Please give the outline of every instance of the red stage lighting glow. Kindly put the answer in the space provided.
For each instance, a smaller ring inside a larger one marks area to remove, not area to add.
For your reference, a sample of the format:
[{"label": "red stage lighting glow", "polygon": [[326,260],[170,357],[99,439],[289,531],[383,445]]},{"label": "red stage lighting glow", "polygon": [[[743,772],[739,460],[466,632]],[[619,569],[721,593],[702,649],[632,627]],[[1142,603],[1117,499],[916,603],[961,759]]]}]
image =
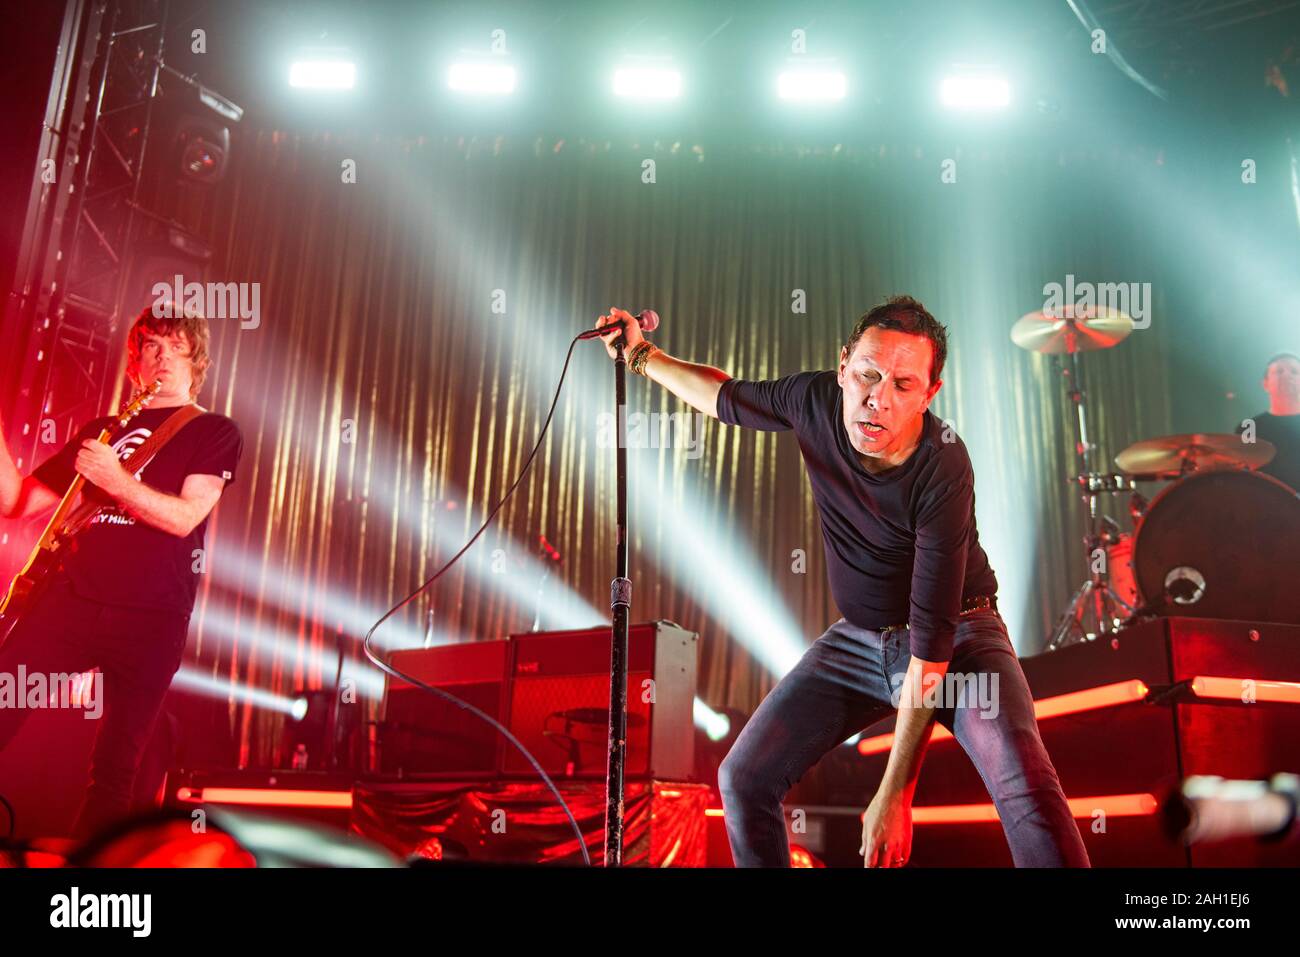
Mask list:
[{"label": "red stage lighting glow", "polygon": [[[1069,799],[1068,803],[1072,814],[1076,818],[1089,818],[1100,812],[1109,817],[1144,816],[1154,814],[1158,806],[1158,800],[1151,794],[1108,795]],[[913,824],[924,824],[998,822],[999,818],[995,805],[984,804],[913,807],[912,812]]]},{"label": "red stage lighting glow", "polygon": [[195,789],[185,787],[177,790],[177,801],[189,803],[198,803],[285,807],[351,808],[353,804],[351,791],[339,791],[218,787],[210,787]]},{"label": "red stage lighting glow", "polygon": [[181,819],[142,823],[103,843],[76,863],[81,866],[99,867],[162,868],[251,868],[257,866],[256,859],[231,836],[216,828],[210,828],[205,832],[195,834],[191,820]]},{"label": "red stage lighting glow", "polygon": [[1200,698],[1249,702],[1271,702],[1300,704],[1300,682],[1263,679],[1213,676],[1195,676],[1189,684],[1193,694]]},{"label": "red stage lighting glow", "polygon": [[[1134,679],[1046,698],[1035,702],[1035,715],[1038,720],[1141,701],[1149,694],[1149,687],[1140,680]],[[863,739],[856,745],[860,754],[865,755],[890,751],[893,738],[892,733]],[[952,738],[951,732],[939,725],[935,725],[930,741],[931,745]],[[1239,685],[1233,697],[1241,695]]]},{"label": "red stage lighting glow", "polygon": [[791,845],[790,852],[791,867],[805,869],[825,868],[825,864],[804,848],[798,845]]}]

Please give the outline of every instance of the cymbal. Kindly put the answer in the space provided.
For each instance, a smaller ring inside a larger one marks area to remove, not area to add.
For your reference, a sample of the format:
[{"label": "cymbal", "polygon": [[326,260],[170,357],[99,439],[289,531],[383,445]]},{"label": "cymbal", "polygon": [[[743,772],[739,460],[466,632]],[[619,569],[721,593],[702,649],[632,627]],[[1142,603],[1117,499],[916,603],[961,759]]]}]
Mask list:
[{"label": "cymbal", "polygon": [[1032,312],[1020,318],[1012,328],[1011,337],[1015,344],[1027,350],[1048,354],[1072,353],[1110,348],[1125,339],[1133,331],[1133,320],[1125,313],[1108,307],[1081,306],[1070,303],[1053,312]]},{"label": "cymbal", "polygon": [[1257,469],[1269,463],[1277,452],[1272,443],[1263,440],[1247,443],[1237,434],[1183,434],[1141,441],[1131,445],[1116,456],[1116,463],[1124,472],[1175,478],[1189,471],[1223,467],[1239,467]]}]

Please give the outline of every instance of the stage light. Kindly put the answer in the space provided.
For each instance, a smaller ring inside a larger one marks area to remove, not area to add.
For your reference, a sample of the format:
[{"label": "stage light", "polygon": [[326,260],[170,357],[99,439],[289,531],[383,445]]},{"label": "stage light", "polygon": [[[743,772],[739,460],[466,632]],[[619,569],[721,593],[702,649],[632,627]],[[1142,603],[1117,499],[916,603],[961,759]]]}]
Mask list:
[{"label": "stage light", "polygon": [[1298,225],[1300,225],[1300,161],[1297,157],[1292,141],[1288,138],[1287,142],[1290,155],[1290,184],[1291,194],[1294,202]]},{"label": "stage light", "polygon": [[345,707],[338,692],[332,689],[300,689],[295,690],[290,721],[283,725],[283,753],[291,755],[291,767],[295,770],[329,770],[332,755],[346,751],[355,723],[352,719],[354,711]]},{"label": "stage light", "polygon": [[[701,492],[701,483],[692,478],[689,463],[678,460],[671,479],[668,472],[681,449],[628,449],[628,488],[643,490],[630,497],[631,524],[643,541],[649,557],[659,569],[670,570],[674,580],[726,633],[749,651],[773,676],[782,677],[796,664],[807,648],[808,639],[772,586],[773,570],[758,560],[742,529],[728,525],[714,498]],[[575,387],[583,408],[604,409],[608,400],[608,382],[583,372]],[[599,470],[612,469],[612,456],[592,459],[598,483],[606,480]],[[602,510],[596,521],[607,521],[609,513]]]},{"label": "stage light", "polygon": [[226,157],[229,151],[229,131],[222,127],[215,138],[210,137],[207,129],[190,130],[181,147],[180,166],[182,177],[198,183],[209,184],[217,182],[223,177],[226,164]]},{"label": "stage light", "polygon": [[802,658],[808,640],[772,586],[773,571],[758,562],[740,530],[721,526],[717,509],[687,487],[660,490],[658,455],[628,455],[630,486],[649,490],[635,498],[639,521],[662,530],[654,557],[659,567],[670,569],[686,591],[722,627],[776,677],[784,676]]},{"label": "stage light", "polygon": [[290,67],[289,82],[292,87],[303,89],[336,90],[352,89],[355,85],[356,75],[356,64],[346,59],[311,59],[296,61]]},{"label": "stage light", "polygon": [[[633,530],[647,538],[654,563],[671,574],[712,619],[778,678],[788,672],[805,652],[809,640],[787,606],[773,591],[773,570],[755,557],[755,549],[742,530],[720,527],[717,494],[683,468],[670,477],[663,473],[665,459],[661,449],[645,454],[629,454],[630,486],[646,490],[631,500],[638,513]],[[401,521],[423,540],[433,539],[441,550],[440,560],[459,548],[478,527],[480,508],[463,489],[445,488],[432,497],[434,501],[459,500],[468,506],[456,511],[457,524],[445,510],[432,511],[415,488],[398,484],[401,443],[382,431],[375,439],[376,455],[390,459],[394,467],[374,468],[374,475],[394,479],[374,482],[368,493],[371,505],[401,516]],[[425,241],[431,229],[453,253],[452,267],[483,285],[495,282],[487,268],[467,251],[473,247],[424,188],[402,189],[400,212],[413,240]],[[542,629],[576,629],[610,624],[609,607],[598,609],[553,576],[558,592],[549,592],[543,610]],[[467,553],[461,562],[463,572],[509,592],[523,608],[536,600],[536,577],[512,574],[492,575],[481,538],[475,554]],[[576,409],[601,410],[609,406],[608,366],[598,376],[593,368],[575,371]],[[565,354],[558,340],[544,338],[532,357],[539,367],[559,368]],[[612,455],[587,456],[584,475],[601,486],[612,466]],[[553,388],[548,381],[533,398],[540,403],[550,402]],[[609,511],[602,509],[593,515],[593,522],[608,522]],[[557,407],[556,429],[565,427],[565,411]],[[408,172],[393,166],[393,172],[401,182]],[[394,623],[390,621],[376,635],[377,640]]]},{"label": "stage light", "polygon": [[945,77],[941,85],[940,96],[942,104],[949,109],[975,111],[992,111],[1006,108],[1011,102],[1011,87],[1009,81],[1002,75],[987,70],[961,70]]},{"label": "stage light", "polygon": [[[527,615],[520,630],[528,629],[535,617],[539,618],[539,630],[560,630],[594,628],[610,624],[610,610],[599,610],[563,580],[563,565],[557,571],[550,560],[539,559],[537,547],[505,538],[497,530],[496,545],[491,545],[494,529],[490,528],[457,565],[482,588],[502,594],[511,600],[519,612]],[[481,524],[486,510],[479,507],[467,507],[444,517],[434,516],[430,519],[424,506],[407,500],[399,510],[407,527],[423,536],[432,535],[447,558],[459,550]],[[399,501],[378,484],[371,490],[376,497],[395,508]],[[539,584],[546,575],[546,583],[539,603]],[[388,621],[381,630],[381,634],[393,625]]]},{"label": "stage light", "polygon": [[[1034,702],[1035,719],[1039,721],[1061,716],[1140,702],[1146,699],[1151,689],[1138,678],[1102,686],[1040,699]],[[859,753],[865,755],[888,752],[892,748],[893,734],[888,733],[859,740],[857,746]],[[947,728],[935,723],[930,740],[931,745],[953,738],[953,734]]]},{"label": "stage light", "polygon": [[[1148,816],[1155,814],[1158,808],[1158,800],[1148,792],[1068,799],[1067,803],[1072,817],[1082,819],[1094,817],[1099,811],[1108,817]],[[928,806],[913,806],[912,811],[912,824],[998,823],[1000,819],[996,806],[987,804]]]},{"label": "stage light", "polygon": [[236,787],[206,787],[198,788],[180,787],[175,794],[177,802],[192,804],[217,804],[271,807],[326,808],[344,809],[353,807],[353,797],[351,791],[338,790]]},{"label": "stage light", "polygon": [[[215,571],[216,579],[233,593],[258,596],[259,602],[317,622],[330,631],[340,629],[350,638],[358,640],[386,609],[361,604],[314,579],[310,581],[289,571],[289,562],[279,557],[248,552],[235,545],[222,542],[219,547],[222,558]],[[381,646],[411,648],[431,644],[455,643],[460,637],[429,629],[422,629],[407,621],[389,620],[382,630]],[[248,623],[235,623],[233,615],[209,605],[222,632],[235,641],[247,637]],[[280,632],[281,641],[276,647],[296,648],[297,637]],[[257,627],[259,642],[268,629]],[[205,609],[204,628],[208,627]]]},{"label": "stage light", "polygon": [[[451,571],[463,573],[487,590],[503,594],[518,608],[521,624],[512,630],[527,630],[539,608],[538,584],[544,572],[550,572],[540,606],[540,630],[580,629],[609,624],[609,611],[600,611],[570,587],[549,561],[541,561],[534,547],[498,537],[495,547],[491,528]],[[294,574],[289,557],[259,553],[220,540],[215,547],[222,557],[215,567],[216,580],[233,592],[257,596],[260,603],[270,604],[359,641],[387,608],[364,604],[317,578]],[[437,502],[468,500],[464,490],[450,486],[433,502],[427,501],[417,487],[394,484],[402,472],[398,464],[397,442],[382,430],[376,440],[377,476],[392,477],[393,481],[376,479],[368,497],[345,507],[355,507],[366,502],[398,517],[399,525],[421,541],[435,540],[443,560],[460,549],[483,520],[480,507],[463,507],[451,513],[435,507]],[[412,619],[415,604],[385,622],[374,637],[379,648],[400,649],[459,643],[471,638]],[[256,626],[258,645],[282,648],[286,658],[297,654],[298,637],[286,631],[268,634],[266,627]],[[236,623],[230,613],[217,613],[221,630],[233,641],[247,641],[248,622]],[[436,602],[439,585],[432,590]]]},{"label": "stage light", "polygon": [[177,672],[172,684],[173,688],[219,699],[231,699],[247,702],[257,707],[292,715],[295,705],[291,698],[261,689],[237,684],[210,676],[187,666],[182,666]]},{"label": "stage light", "polygon": [[1258,702],[1263,701],[1283,703],[1300,704],[1300,682],[1239,677],[1195,676],[1190,681],[1190,689],[1197,698],[1216,699],[1240,702]]},{"label": "stage light", "polygon": [[171,141],[170,160],[182,181],[208,186],[215,184],[223,178],[229,163],[231,140],[229,124],[240,122],[244,110],[225,96],[170,67],[164,66],[166,93],[160,113],[160,128],[170,131],[164,134]]},{"label": "stage light", "polygon": [[843,72],[831,69],[818,69],[801,68],[783,71],[778,78],[778,95],[783,100],[801,102],[829,102],[843,100],[847,91],[847,79]]},{"label": "stage light", "polygon": [[694,723],[713,741],[719,741],[725,738],[730,731],[731,725],[730,719],[725,715],[714,711],[699,698],[695,698],[693,708]]},{"label": "stage light", "polygon": [[790,867],[797,869],[806,869],[825,868],[825,864],[808,850],[800,845],[790,845]]},{"label": "stage light", "polygon": [[517,79],[516,70],[511,64],[485,61],[475,62],[458,61],[450,67],[448,84],[451,89],[458,92],[491,95],[508,95],[515,91]]},{"label": "stage light", "polygon": [[680,96],[682,88],[681,72],[665,67],[635,66],[637,67],[622,67],[615,70],[613,82],[613,90],[616,96],[632,99],[647,100],[670,100]]},{"label": "stage light", "polygon": [[[338,648],[332,641],[321,648],[313,650],[299,633],[258,624],[246,615],[242,617],[227,609],[209,601],[204,606],[201,618],[202,633],[205,639],[210,635],[224,646],[237,645],[242,653],[246,650],[258,659],[277,663],[294,662],[308,671],[317,671],[332,678],[338,666]],[[359,698],[382,698],[385,685],[385,676],[366,659],[344,655],[340,680],[351,680]],[[281,697],[284,713],[293,714],[294,696]],[[349,645],[355,643],[359,636],[348,636]]]},{"label": "stage light", "polygon": [[[505,537],[498,527],[492,526],[448,574],[462,573],[485,589],[502,594],[512,601],[522,618],[522,625],[511,630],[527,630],[536,616],[540,618],[539,630],[565,630],[597,627],[610,624],[609,608],[601,611],[571,588],[549,558],[543,561],[536,546]],[[436,499],[428,502],[416,486],[400,488],[387,481],[376,480],[369,490],[368,501],[398,518],[402,527],[421,540],[433,539],[441,551],[439,563],[459,551],[480,526],[487,509],[472,503],[472,495],[451,485]],[[387,649],[407,648],[469,640],[436,631],[432,643],[406,637],[416,630],[399,620],[389,619],[375,635],[375,643]],[[374,454],[382,466],[374,469],[376,476],[401,476],[399,445],[388,433],[379,433]],[[366,611],[361,622],[355,614],[348,616],[361,626],[348,630],[359,639],[383,612]],[[446,501],[467,502],[451,512],[436,506]],[[539,581],[549,571],[541,603],[538,592]],[[423,197],[411,197],[415,208],[422,208]],[[316,590],[316,585],[304,583],[306,594]],[[248,556],[255,565],[261,562],[259,556]],[[436,600],[439,584],[432,589]],[[303,593],[296,588],[286,594]]]}]

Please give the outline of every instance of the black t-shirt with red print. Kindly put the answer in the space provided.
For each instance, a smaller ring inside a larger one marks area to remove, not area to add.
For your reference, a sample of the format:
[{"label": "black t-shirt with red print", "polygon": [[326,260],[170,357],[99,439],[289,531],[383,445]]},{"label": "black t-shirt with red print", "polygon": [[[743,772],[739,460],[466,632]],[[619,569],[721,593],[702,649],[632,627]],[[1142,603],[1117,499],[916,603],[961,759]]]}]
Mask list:
[{"label": "black t-shirt with red print", "polygon": [[[107,604],[170,609],[188,614],[192,610],[197,589],[207,517],[184,538],[168,533],[122,511],[98,488],[87,483],[84,494],[92,500],[109,503],[66,545],[63,566],[76,591],[84,597]],[[236,422],[225,416],[205,411],[180,429],[134,477],[160,492],[178,496],[187,476],[194,474],[216,475],[232,482],[242,450],[242,437]],[[75,476],[75,459],[84,440],[96,438],[103,429],[111,426],[109,443],[129,469],[129,456],[179,407],[144,410],[123,429],[109,416],[88,422],[72,440],[35,470],[33,476],[61,496]]]}]

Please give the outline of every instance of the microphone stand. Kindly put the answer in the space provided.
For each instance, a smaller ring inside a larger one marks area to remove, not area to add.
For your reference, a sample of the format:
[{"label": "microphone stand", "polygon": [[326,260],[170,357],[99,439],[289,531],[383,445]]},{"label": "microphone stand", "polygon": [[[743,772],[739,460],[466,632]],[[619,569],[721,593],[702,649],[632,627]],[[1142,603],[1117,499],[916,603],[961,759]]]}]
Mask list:
[{"label": "microphone stand", "polygon": [[540,624],[545,585],[550,573],[552,563],[559,565],[562,561],[562,557],[547,540],[545,535],[539,535],[539,543],[545,564],[538,583],[535,606],[535,613],[530,632],[536,633],[541,630]]},{"label": "microphone stand", "polygon": [[535,615],[530,630],[533,634],[540,631],[540,621],[544,592],[544,588],[546,580],[549,575],[550,567],[548,565],[544,567],[542,575],[540,577],[536,594],[535,609]]},{"label": "microphone stand", "polygon": [[627,480],[626,444],[623,435],[626,394],[626,362],[624,337],[620,335],[615,342],[616,444],[617,534],[615,549],[616,576],[611,583],[612,628],[607,768],[604,867],[622,867],[624,823],[624,775],[626,752],[628,653],[628,633],[632,582],[628,579]]}]

